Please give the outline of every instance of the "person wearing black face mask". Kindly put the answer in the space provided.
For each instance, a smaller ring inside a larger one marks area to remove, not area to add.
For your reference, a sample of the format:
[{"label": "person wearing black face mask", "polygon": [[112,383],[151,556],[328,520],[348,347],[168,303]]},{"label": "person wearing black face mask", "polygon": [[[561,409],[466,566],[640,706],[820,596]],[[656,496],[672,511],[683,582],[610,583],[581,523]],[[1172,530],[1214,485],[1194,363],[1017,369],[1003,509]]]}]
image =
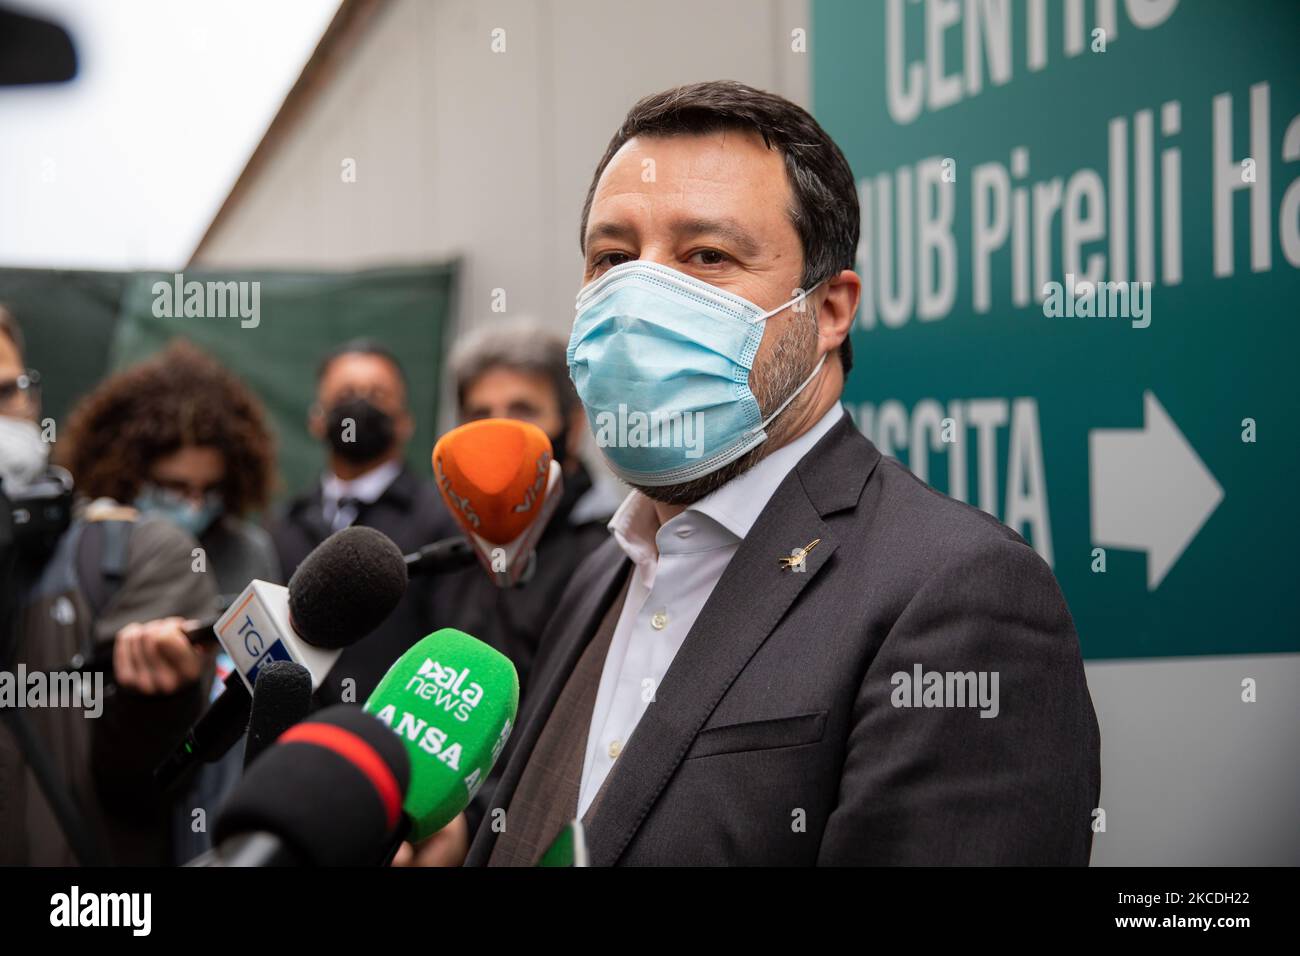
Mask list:
[{"label": "person wearing black face mask", "polygon": [[332,451],[345,461],[361,465],[382,459],[393,448],[396,441],[395,417],[363,396],[338,400],[326,413],[326,433]]},{"label": "person wearing black face mask", "polygon": [[[309,410],[308,429],[325,448],[326,466],[318,484],[292,500],[270,529],[286,577],[330,534],[355,524],[380,530],[406,552],[457,533],[454,521],[446,511],[431,480],[419,476],[404,464],[405,449],[415,427],[407,403],[405,375],[396,357],[381,344],[357,339],[326,354],[318,369],[316,401]],[[431,580],[414,578],[399,606],[373,634],[346,649],[318,694],[323,703],[364,702],[390,664],[416,640],[440,626],[432,615]]]}]

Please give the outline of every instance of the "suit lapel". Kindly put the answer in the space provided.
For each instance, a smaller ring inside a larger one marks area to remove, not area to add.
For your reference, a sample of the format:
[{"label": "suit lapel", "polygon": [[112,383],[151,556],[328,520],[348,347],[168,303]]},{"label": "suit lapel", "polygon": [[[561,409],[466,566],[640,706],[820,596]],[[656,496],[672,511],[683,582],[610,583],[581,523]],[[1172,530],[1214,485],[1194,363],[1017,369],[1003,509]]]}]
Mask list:
[{"label": "suit lapel", "polygon": [[[593,866],[610,866],[617,862],[722,697],[808,585],[830,561],[839,544],[822,517],[855,506],[880,456],[846,415],[785,478],[732,559],[692,627],[610,775],[605,792],[587,830]],[[821,541],[806,557],[804,573],[782,567],[778,559],[816,538]]]},{"label": "suit lapel", "polygon": [[303,530],[308,540],[309,549],[317,546],[332,533],[332,529],[323,517],[323,495],[319,482],[313,492],[303,497],[295,504],[291,517]]},{"label": "suit lapel", "polygon": [[[791,473],[733,557],[689,632],[611,774],[606,792],[591,822],[589,841],[594,866],[615,864],[718,702],[799,595],[836,551],[837,543]],[[780,566],[778,558],[818,537],[820,542],[806,557],[806,572],[796,572]]]},{"label": "suit lapel", "polygon": [[[592,866],[616,864],[718,702],[803,591],[829,561],[839,544],[822,519],[836,511],[855,507],[881,455],[845,416],[784,479],[732,559],[693,626],[608,779],[586,830]],[[512,751],[491,804],[508,807],[533,748],[570,674],[632,566],[611,538],[594,554],[592,578],[567,623],[553,623],[558,644],[545,666],[545,678],[529,691]],[[486,820],[471,850],[468,865],[483,865],[490,857],[496,836]],[[822,540],[807,556],[804,573],[782,568],[777,559],[815,538]]]},{"label": "suit lapel", "polygon": [[[508,807],[528,760],[565,684],[611,603],[617,596],[631,565],[612,538],[593,554],[594,576],[568,620],[560,620],[558,613],[548,629],[559,642],[537,674],[540,681],[528,689],[525,706],[518,716],[515,737],[511,742],[511,754],[492,798],[493,807]],[[486,820],[480,830],[481,840],[475,841],[469,863],[486,862],[490,855],[497,836]],[[595,559],[594,555],[606,555],[604,560]]]}]

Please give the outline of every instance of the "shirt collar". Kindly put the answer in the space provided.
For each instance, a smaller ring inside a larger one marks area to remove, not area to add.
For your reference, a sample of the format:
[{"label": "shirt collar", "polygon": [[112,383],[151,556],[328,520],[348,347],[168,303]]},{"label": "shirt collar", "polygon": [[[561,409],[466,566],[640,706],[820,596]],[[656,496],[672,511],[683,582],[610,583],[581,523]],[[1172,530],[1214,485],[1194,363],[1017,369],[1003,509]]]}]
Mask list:
[{"label": "shirt collar", "polygon": [[[717,526],[719,531],[737,541],[744,539],[778,487],[793,468],[844,415],[843,405],[837,401],[809,430],[791,442],[761,459],[752,468],[690,506],[663,526],[666,530],[682,519],[689,520],[692,512],[697,522],[701,516]],[[659,553],[657,538],[661,530],[652,500],[639,491],[633,490],[616,511],[608,526],[620,547],[647,576],[647,585],[651,584]],[[717,546],[717,535],[708,535],[706,540]]]},{"label": "shirt collar", "polygon": [[322,493],[324,498],[336,503],[344,497],[353,498],[363,503],[369,504],[379,499],[397,477],[402,467],[400,460],[395,459],[384,463],[350,481],[346,481],[331,473],[322,476]]},{"label": "shirt collar", "polygon": [[752,468],[693,504],[688,508],[708,516],[728,530],[739,539],[744,539],[780,485],[795,466],[840,419],[844,413],[842,403],[836,402],[810,429],[794,440],[761,459]]}]

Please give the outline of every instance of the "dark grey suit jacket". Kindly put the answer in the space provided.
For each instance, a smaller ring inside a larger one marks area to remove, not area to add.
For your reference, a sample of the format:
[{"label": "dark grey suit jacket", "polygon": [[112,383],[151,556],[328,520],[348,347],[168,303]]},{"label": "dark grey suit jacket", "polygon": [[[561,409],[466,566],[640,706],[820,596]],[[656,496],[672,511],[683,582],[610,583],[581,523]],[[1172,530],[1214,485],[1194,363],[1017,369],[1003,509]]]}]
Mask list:
[{"label": "dark grey suit jacket", "polygon": [[[616,763],[586,834],[593,864],[789,865],[898,864],[1087,864],[1091,846],[1091,814],[1100,793],[1099,733],[1071,617],[1050,569],[1021,537],[985,513],[945,497],[878,452],[845,416],[786,477],[731,560]],[[559,692],[631,566],[612,539],[581,565],[550,621],[491,808],[506,807]],[[998,672],[998,716],[983,718],[975,707],[895,707],[902,692],[891,676],[924,672]],[[497,834],[483,825],[473,843],[466,865],[485,864]],[[781,567],[778,558],[818,537],[802,574]]]}]

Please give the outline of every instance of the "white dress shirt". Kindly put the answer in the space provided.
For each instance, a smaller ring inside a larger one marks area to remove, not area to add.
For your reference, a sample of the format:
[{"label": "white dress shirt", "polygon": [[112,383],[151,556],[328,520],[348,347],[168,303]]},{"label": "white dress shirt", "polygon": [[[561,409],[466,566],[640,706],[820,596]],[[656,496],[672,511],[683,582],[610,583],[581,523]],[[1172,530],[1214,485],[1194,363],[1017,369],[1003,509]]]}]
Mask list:
[{"label": "white dress shirt", "polygon": [[660,526],[650,498],[635,490],[626,498],[607,526],[634,565],[628,591],[603,668],[588,735],[578,805],[578,816],[583,817],[648,706],[695,621],[734,554],[782,481],[797,463],[840,419],[845,411],[838,402],[806,433],[759,461],[753,468],[724,485]]},{"label": "white dress shirt", "polygon": [[359,510],[355,502],[370,504],[377,500],[387,489],[400,473],[402,465],[399,460],[391,460],[350,481],[346,481],[331,473],[322,476],[322,514],[335,532],[348,527],[356,520]]}]

